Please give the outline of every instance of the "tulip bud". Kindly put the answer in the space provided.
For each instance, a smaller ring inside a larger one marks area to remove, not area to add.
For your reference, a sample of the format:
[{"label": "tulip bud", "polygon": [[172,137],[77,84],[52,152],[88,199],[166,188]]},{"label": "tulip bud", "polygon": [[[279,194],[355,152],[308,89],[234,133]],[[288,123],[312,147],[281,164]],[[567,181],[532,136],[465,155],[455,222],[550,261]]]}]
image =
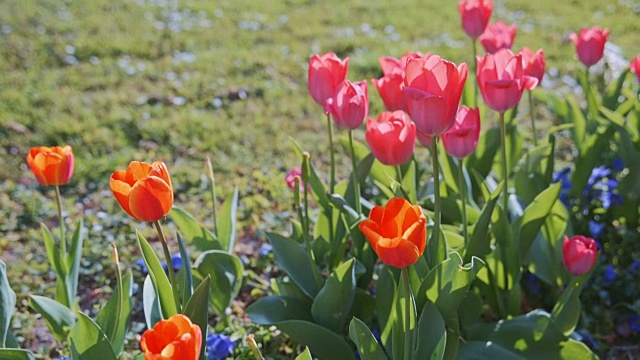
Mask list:
[{"label": "tulip bud", "polygon": [[480,133],[480,114],[478,108],[469,109],[467,106],[461,106],[458,111],[456,121],[452,127],[442,135],[442,141],[446,151],[449,155],[458,159],[462,159],[472,154],[475,150],[477,146]]},{"label": "tulip bud", "polygon": [[501,49],[511,49],[516,35],[517,29],[516,24],[508,25],[501,21],[497,21],[497,22],[488,26],[482,35],[480,35],[479,39],[484,48],[487,53],[492,54]]},{"label": "tulip bud", "polygon": [[74,169],[74,156],[71,146],[61,147],[57,146],[51,147],[35,147],[31,148],[26,159],[29,166],[40,185],[44,186],[57,185],[64,185],[71,179]]},{"label": "tulip bud", "polygon": [[378,117],[377,121],[371,118],[367,121],[365,137],[368,144],[374,157],[384,164],[389,165],[400,165],[406,163],[412,156],[414,149],[416,133],[416,126],[410,120],[405,112],[399,110],[392,112],[384,112]]},{"label": "tulip bud", "polygon": [[313,55],[309,61],[308,78],[308,85],[309,91],[312,97],[319,105],[324,107],[327,100],[334,95],[339,84],[346,79],[348,67],[348,58],[342,60],[333,53],[327,53],[322,55]]},{"label": "tulip bud", "polygon": [[603,57],[604,53],[605,44],[608,38],[609,33],[609,29],[602,29],[596,26],[591,28],[581,28],[579,34],[573,33],[569,37],[575,45],[578,59],[587,67],[594,65]]},{"label": "tulip bud", "polygon": [[463,0],[458,3],[458,8],[461,18],[461,23],[464,31],[470,38],[475,39],[479,37],[485,30],[493,10],[493,0]]},{"label": "tulip bud", "polygon": [[588,273],[593,267],[597,257],[597,245],[594,239],[579,235],[569,238],[565,236],[563,244],[563,261],[566,268],[569,272],[576,276],[578,276]]}]

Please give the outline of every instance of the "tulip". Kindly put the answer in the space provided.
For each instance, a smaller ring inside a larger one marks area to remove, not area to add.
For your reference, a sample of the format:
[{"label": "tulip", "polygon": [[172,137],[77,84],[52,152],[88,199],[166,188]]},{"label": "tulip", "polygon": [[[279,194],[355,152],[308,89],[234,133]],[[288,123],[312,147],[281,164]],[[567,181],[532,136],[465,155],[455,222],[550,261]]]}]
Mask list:
[{"label": "tulip", "polygon": [[525,81],[538,82],[536,78],[526,79],[522,62],[522,55],[514,55],[509,49],[502,49],[494,54],[488,54],[484,57],[477,57],[478,63],[477,76],[479,88],[485,103],[492,109],[498,112],[503,113],[517,105],[523,94]]},{"label": "tulip", "polygon": [[149,164],[142,162],[132,161],[129,165],[126,170],[118,170],[111,175],[110,182],[110,187],[116,199],[123,209],[131,216],[139,221],[154,222],[166,216],[169,212],[173,204],[173,193],[172,186],[169,174],[165,164],[159,161]]},{"label": "tulip", "polygon": [[581,28],[579,34],[573,33],[570,36],[571,41],[575,44],[578,58],[587,68],[595,64],[603,57],[605,44],[609,34],[609,29],[602,29],[596,26],[591,28]]},{"label": "tulip", "polygon": [[445,150],[449,155],[458,159],[462,159],[468,156],[474,152],[477,146],[480,133],[480,114],[478,108],[469,109],[467,106],[461,106],[457,113],[456,121],[452,127],[442,135],[442,140]]},{"label": "tulip", "polygon": [[309,61],[308,78],[308,85],[309,91],[312,97],[318,104],[324,108],[325,102],[335,94],[338,87],[346,78],[349,58],[342,60],[333,53],[327,53],[322,55],[313,55]]},{"label": "tulip", "polygon": [[597,256],[597,245],[594,239],[579,235],[577,235],[570,238],[565,236],[563,244],[563,262],[567,270],[575,276],[579,276],[588,273],[594,266]]},{"label": "tulip", "polygon": [[516,24],[508,25],[501,21],[497,21],[496,23],[489,25],[479,38],[480,41],[487,53],[492,54],[501,49],[510,49],[512,46],[516,35],[517,29]]},{"label": "tulip", "polygon": [[[524,47],[519,53],[522,57],[523,66],[524,70],[524,74],[529,77],[525,79],[524,87],[528,90],[533,90],[540,84],[545,73],[545,69],[546,63],[544,55],[543,49],[540,49],[534,53],[531,49]],[[533,78],[537,79],[537,82],[533,82],[532,79]]]},{"label": "tulip", "polygon": [[379,79],[372,79],[372,82],[378,91],[388,111],[402,110],[406,111],[405,96],[403,90],[406,64],[409,59],[413,59],[423,57],[423,54],[415,52],[408,52],[399,59],[391,57],[381,57],[379,60],[384,76]]},{"label": "tulip", "polygon": [[193,324],[187,316],[180,314],[176,314],[165,320],[160,321],[151,329],[146,330],[143,334],[140,343],[142,351],[144,352],[145,360],[196,360],[199,358],[202,344],[202,333],[200,328],[197,324]]},{"label": "tulip", "polygon": [[635,74],[638,79],[639,83],[640,81],[640,55],[638,55],[631,60],[630,65],[630,71]]},{"label": "tulip", "polygon": [[422,146],[427,148],[430,149],[432,144],[432,137],[418,130],[416,132],[416,137],[418,141]]},{"label": "tulip", "polygon": [[299,185],[299,186],[301,190],[303,190],[302,179],[302,169],[299,167],[295,167],[288,172],[285,177],[285,181],[288,187],[288,188],[293,189],[295,186],[295,181],[297,177]]},{"label": "tulip", "polygon": [[413,153],[416,135],[416,129],[415,125],[404,111],[399,110],[392,112],[385,112],[381,113],[377,120],[369,118],[367,122],[365,136],[374,157],[384,164],[394,166],[406,163],[411,157]]},{"label": "tulip", "polygon": [[438,136],[447,130],[453,125],[468,72],[467,65],[463,63],[458,66],[435,55],[408,60],[407,64],[404,90],[406,97],[406,103],[408,112],[416,124],[417,129],[431,136]]},{"label": "tulip", "polygon": [[375,206],[371,211],[368,219],[363,220],[358,226],[365,236],[380,259],[386,264],[399,268],[403,268],[414,264],[423,253],[425,248],[427,231],[426,226],[426,218],[420,206],[412,204],[403,198],[393,198],[384,206]]},{"label": "tulip", "polygon": [[66,184],[72,177],[74,169],[74,155],[71,147],[67,145],[63,147],[56,146],[52,147],[35,147],[31,148],[26,159],[29,166],[40,185],[45,186],[57,185],[57,186]]},{"label": "tulip", "polygon": [[458,3],[458,8],[461,18],[461,23],[464,31],[470,38],[475,39],[479,37],[485,30],[493,10],[493,0],[463,0]]},{"label": "tulip", "polygon": [[343,128],[353,130],[361,126],[368,114],[368,89],[366,81],[362,81],[354,83],[348,80],[344,80],[338,87],[334,96],[327,100],[325,107],[332,115],[337,126]]}]

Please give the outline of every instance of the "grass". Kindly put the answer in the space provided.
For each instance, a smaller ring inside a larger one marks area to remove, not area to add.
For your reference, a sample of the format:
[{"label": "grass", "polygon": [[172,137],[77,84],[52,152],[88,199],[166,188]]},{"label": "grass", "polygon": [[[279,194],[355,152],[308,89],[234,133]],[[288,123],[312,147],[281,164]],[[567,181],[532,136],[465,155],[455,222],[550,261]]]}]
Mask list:
[{"label": "grass", "polygon": [[[256,1],[247,0],[195,1],[146,0],[110,1],[7,0],[0,2],[0,201],[1,259],[10,262],[10,280],[22,300],[17,321],[31,321],[24,304],[28,293],[51,293],[51,277],[40,242],[38,223],[56,221],[51,189],[38,188],[23,159],[32,145],[72,144],[76,158],[76,172],[71,183],[63,188],[66,208],[73,223],[84,215],[89,237],[83,279],[93,292],[114,276],[108,269],[108,243],[113,242],[132,251],[121,251],[124,264],[131,264],[135,257],[131,228],[141,226],[127,218],[111,196],[107,186],[109,175],[132,160],[164,160],[168,164],[176,191],[176,202],[202,219],[209,219],[211,208],[203,159],[211,156],[223,199],[237,185],[241,192],[241,221],[247,233],[284,226],[290,201],[283,179],[287,169],[297,165],[289,139],[294,136],[326,171],[327,151],[324,116],[308,94],[306,83],[306,63],[311,54],[332,51],[350,58],[350,80],[379,78],[378,56],[399,56],[409,50],[435,53],[455,62],[472,61],[469,41],[461,30],[455,2],[405,0],[401,1],[320,1],[316,0]],[[544,48],[549,67],[569,75],[579,66],[567,35],[583,26],[598,25],[611,28],[610,41],[620,46],[627,58],[640,53],[640,24],[637,20],[639,9],[631,0],[604,4],[600,1],[496,0],[493,19],[519,23],[515,47]],[[370,85],[372,117],[382,111],[382,103]],[[46,339],[32,339],[34,349],[46,354]],[[347,165],[348,157],[337,157]],[[361,131],[355,137],[362,141]]]}]

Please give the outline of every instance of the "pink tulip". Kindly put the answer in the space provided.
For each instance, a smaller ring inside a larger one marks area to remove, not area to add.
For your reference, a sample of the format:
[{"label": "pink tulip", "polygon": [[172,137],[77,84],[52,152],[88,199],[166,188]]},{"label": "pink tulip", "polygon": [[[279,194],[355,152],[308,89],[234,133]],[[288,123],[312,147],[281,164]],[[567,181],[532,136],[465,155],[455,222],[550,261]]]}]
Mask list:
[{"label": "pink tulip", "polygon": [[424,147],[428,149],[430,149],[432,144],[432,137],[418,130],[416,132],[416,139],[417,137],[419,143]]},{"label": "pink tulip", "polygon": [[[530,78],[527,78],[524,85],[527,90],[534,90],[541,82],[545,72],[546,63],[543,50],[539,49],[535,54],[531,49],[524,47],[519,53],[522,57],[523,66],[524,68],[524,74]],[[534,84],[531,80],[532,77],[538,80]]]},{"label": "pink tulip", "polygon": [[438,136],[447,130],[453,125],[468,72],[465,62],[458,66],[435,55],[422,58],[408,60],[405,79],[405,89],[407,110],[419,130],[430,136]]},{"label": "pink tulip", "polygon": [[594,239],[579,235],[577,235],[570,238],[565,236],[563,244],[563,261],[566,268],[569,272],[576,276],[585,274],[593,268],[597,257],[597,245]]},{"label": "pink tulip", "polygon": [[640,81],[640,55],[633,58],[630,63],[630,71],[635,74],[638,79],[639,83]]},{"label": "pink tulip", "polygon": [[361,126],[368,114],[368,89],[366,81],[362,81],[354,83],[348,80],[344,80],[338,87],[333,98],[328,99],[325,105],[325,112],[330,112],[337,126],[343,128],[354,130]]},{"label": "pink tulip", "polygon": [[465,106],[461,106],[458,111],[455,123],[449,130],[442,135],[442,141],[446,151],[449,155],[459,159],[462,159],[472,154],[475,150],[477,146],[480,133],[480,115],[478,107],[470,109]]},{"label": "pink tulip", "polygon": [[293,189],[295,186],[295,182],[296,178],[298,179],[299,187],[301,191],[303,190],[302,175],[302,171],[300,167],[297,167],[293,168],[286,174],[285,179],[288,188]]},{"label": "pink tulip", "polygon": [[365,136],[374,157],[382,163],[386,165],[400,165],[406,163],[412,156],[414,149],[416,134],[416,127],[405,112],[399,110],[392,112],[385,112],[381,113],[377,120],[369,118],[367,122]]},{"label": "pink tulip", "polygon": [[406,110],[405,96],[403,90],[406,64],[409,59],[419,58],[425,55],[415,52],[407,52],[399,59],[391,57],[381,57],[379,60],[384,76],[379,79],[372,79],[372,82],[378,91],[388,111],[401,110]]},{"label": "pink tulip", "polygon": [[502,49],[494,54],[488,54],[484,57],[478,56],[477,79],[479,88],[485,103],[492,109],[498,112],[503,113],[517,105],[523,94],[525,81],[533,82],[537,83],[537,79],[533,78],[529,79],[525,78],[521,55],[514,55],[509,49]]},{"label": "pink tulip", "polygon": [[570,36],[571,41],[575,44],[578,57],[581,62],[587,67],[589,67],[595,64],[603,57],[605,44],[609,34],[609,29],[602,29],[596,26],[591,28],[581,28],[579,34],[572,33]]},{"label": "pink tulip", "polygon": [[501,49],[510,49],[512,46],[516,35],[517,29],[516,24],[508,25],[501,21],[497,21],[497,22],[488,26],[482,35],[479,36],[479,39],[484,48],[487,53],[492,54]]},{"label": "pink tulip", "polygon": [[314,101],[324,108],[326,100],[334,95],[339,84],[346,79],[348,67],[348,58],[342,60],[333,53],[328,53],[321,55],[313,55],[309,61],[308,78],[308,85],[309,91]]},{"label": "pink tulip", "polygon": [[464,31],[470,38],[475,39],[479,37],[485,30],[493,10],[493,0],[461,0],[458,5],[458,10],[460,14],[462,26]]}]

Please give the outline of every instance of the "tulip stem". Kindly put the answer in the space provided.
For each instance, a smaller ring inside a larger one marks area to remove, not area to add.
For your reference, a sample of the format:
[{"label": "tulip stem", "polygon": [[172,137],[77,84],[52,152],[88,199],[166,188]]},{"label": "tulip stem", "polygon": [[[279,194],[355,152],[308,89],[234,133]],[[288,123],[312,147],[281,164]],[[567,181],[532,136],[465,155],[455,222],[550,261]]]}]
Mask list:
[{"label": "tulip stem", "polygon": [[116,269],[116,277],[117,283],[118,297],[116,300],[116,312],[114,322],[114,326],[110,335],[109,333],[109,339],[115,339],[117,335],[122,309],[122,301],[124,290],[124,285],[122,281],[122,275],[119,260],[118,252],[115,243],[111,243],[112,251],[112,256]]},{"label": "tulip stem", "polygon": [[538,145],[537,132],[535,124],[534,111],[534,101],[532,95],[532,90],[529,90],[528,92],[530,116],[532,129],[534,146],[537,147]]},{"label": "tulip stem", "polygon": [[397,179],[398,182],[401,186],[402,187],[403,178],[402,171],[400,165],[397,165],[395,166]]},{"label": "tulip stem", "polygon": [[463,228],[463,232],[465,248],[468,244],[469,240],[468,233],[468,228],[466,208],[466,197],[467,193],[466,186],[466,182],[464,176],[463,162],[462,159],[458,159],[458,165],[460,185],[461,205],[461,211]]},{"label": "tulip stem", "polygon": [[[330,192],[332,195],[335,191],[335,158],[333,142],[333,136],[331,119],[331,115],[328,113],[326,114],[327,122],[327,126],[329,139],[330,161]],[[329,227],[328,236],[329,234],[329,244],[334,244],[334,228],[333,211],[333,207],[330,206],[326,211],[326,216],[328,217]]]},{"label": "tulip stem", "polygon": [[355,209],[357,214],[361,214],[362,210],[360,200],[361,195],[360,191],[360,187],[357,168],[357,163],[353,141],[353,131],[349,129],[349,143],[351,152],[351,156],[353,171],[353,181],[355,200]]},{"label": "tulip stem", "polygon": [[502,111],[499,115],[501,137],[502,147],[501,145],[502,155],[502,175],[504,183],[503,192],[503,200],[502,198],[503,205],[503,209],[508,217],[508,199],[509,195],[508,188],[508,170],[507,163],[508,165],[507,156],[507,152],[506,147],[507,143],[506,134],[506,127],[504,118],[504,114]]},{"label": "tulip stem", "polygon": [[212,164],[211,159],[207,156],[206,161],[208,169],[211,186],[212,198],[213,204],[212,209],[213,213],[212,213],[214,225],[214,233],[218,238],[218,223],[216,207],[217,207],[217,199],[215,181],[214,173]]},{"label": "tulip stem", "polygon": [[[434,186],[434,232],[431,239],[431,243],[432,249],[439,249],[441,218],[441,203],[440,190],[439,167],[437,146],[438,142],[438,136],[434,136],[432,139],[431,146]],[[429,264],[432,268],[434,266],[443,259],[438,259],[439,255],[435,258],[432,257],[436,254],[429,252]]]},{"label": "tulip stem", "polygon": [[160,239],[166,260],[170,280],[173,292],[176,307],[180,312],[181,306],[177,285],[173,266],[165,235],[159,220],[156,220],[154,223],[155,227]]},{"label": "tulip stem", "polygon": [[477,39],[473,38],[475,39],[472,39],[473,48],[474,72],[475,81],[474,88],[474,107],[478,107],[478,91],[477,70],[477,43]]},{"label": "tulip stem", "polygon": [[404,355],[404,359],[408,360],[412,359],[413,351],[412,341],[411,322],[411,316],[412,312],[411,309],[413,305],[412,302],[412,297],[409,278],[407,267],[403,267],[401,270],[403,281],[403,285],[405,292],[405,324]]},{"label": "tulip stem", "polygon": [[60,235],[60,239],[59,244],[61,253],[66,256],[67,251],[66,250],[66,239],[64,226],[64,222],[62,214],[61,194],[60,192],[59,185],[55,185],[55,190],[57,207],[59,219]]}]

